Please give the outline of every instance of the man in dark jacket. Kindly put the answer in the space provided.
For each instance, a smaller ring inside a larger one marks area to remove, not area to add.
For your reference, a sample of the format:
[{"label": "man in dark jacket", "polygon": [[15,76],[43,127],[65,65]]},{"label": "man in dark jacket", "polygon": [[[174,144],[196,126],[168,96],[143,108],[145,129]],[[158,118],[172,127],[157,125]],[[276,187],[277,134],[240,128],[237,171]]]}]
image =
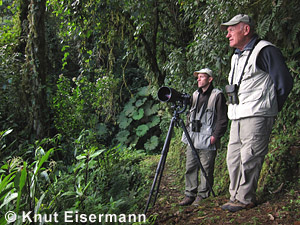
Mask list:
[{"label": "man in dark jacket", "polygon": [[[194,205],[198,205],[202,199],[209,197],[210,193],[210,185],[212,188],[214,179],[213,176],[215,159],[220,140],[226,131],[228,121],[226,100],[222,91],[213,87],[212,83],[213,79],[213,73],[208,67],[194,72],[194,76],[197,77],[198,89],[193,93],[190,112],[188,117],[189,123],[188,131],[194,146],[199,155],[201,163],[206,173],[208,180],[205,177],[201,172],[200,185],[198,184],[199,163],[195,153],[190,146],[187,147],[186,156],[186,171],[185,198],[178,204],[182,206],[192,204]],[[188,144],[186,137],[183,135],[182,141],[187,144]]]}]

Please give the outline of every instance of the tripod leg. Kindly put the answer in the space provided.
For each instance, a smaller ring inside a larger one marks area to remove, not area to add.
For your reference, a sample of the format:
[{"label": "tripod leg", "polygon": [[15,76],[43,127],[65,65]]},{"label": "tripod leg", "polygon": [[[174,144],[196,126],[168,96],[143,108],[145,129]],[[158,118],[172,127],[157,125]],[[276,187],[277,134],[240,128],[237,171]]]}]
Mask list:
[{"label": "tripod leg", "polygon": [[[158,165],[156,171],[154,180],[150,191],[144,214],[146,214],[154,191],[156,187],[157,188],[153,204],[154,207],[159,190],[159,188],[163,172],[169,148],[172,133],[175,123],[176,119],[177,118],[173,117],[170,124],[166,139],[165,140],[165,141],[161,155],[161,157]],[[159,176],[157,187],[156,186],[156,183]]]},{"label": "tripod leg", "polygon": [[206,173],[201,163],[199,155],[195,148],[193,143],[188,132],[182,119],[180,118],[179,117],[180,123],[180,124],[187,138],[188,142],[191,147],[193,151],[196,155],[200,168],[209,186],[211,192],[214,197],[215,197],[215,194],[209,181]]}]

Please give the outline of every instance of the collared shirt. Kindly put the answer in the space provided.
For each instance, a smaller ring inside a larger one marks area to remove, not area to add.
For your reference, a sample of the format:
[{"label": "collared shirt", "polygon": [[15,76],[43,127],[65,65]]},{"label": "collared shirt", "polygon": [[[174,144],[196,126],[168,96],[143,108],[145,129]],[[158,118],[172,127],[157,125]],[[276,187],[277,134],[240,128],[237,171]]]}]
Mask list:
[{"label": "collared shirt", "polygon": [[248,51],[252,50],[258,38],[257,34],[256,36],[255,34],[254,36],[247,44],[244,48],[243,50],[235,49],[235,53],[239,55],[239,56],[241,55],[243,51]]},{"label": "collared shirt", "polygon": [[[276,90],[278,107],[278,111],[281,111],[282,107],[288,96],[293,86],[293,79],[285,63],[285,60],[280,50],[276,47],[271,45],[272,46],[267,46],[261,50],[257,58],[256,64],[260,69],[269,74],[275,86]],[[253,49],[256,42],[258,38],[258,35],[254,35],[254,36],[245,47],[243,51],[236,49],[234,54],[240,54],[244,51]]]}]

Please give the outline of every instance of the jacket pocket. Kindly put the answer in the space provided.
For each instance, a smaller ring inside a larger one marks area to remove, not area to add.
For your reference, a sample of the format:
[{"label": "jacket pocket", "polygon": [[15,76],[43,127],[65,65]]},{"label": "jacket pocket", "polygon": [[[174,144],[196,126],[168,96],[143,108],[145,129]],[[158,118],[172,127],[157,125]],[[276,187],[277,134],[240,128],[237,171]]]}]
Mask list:
[{"label": "jacket pocket", "polygon": [[238,96],[239,100],[240,103],[243,104],[248,102],[252,102],[260,99],[263,95],[263,90],[261,89],[252,89],[254,90],[249,90],[240,92]]}]

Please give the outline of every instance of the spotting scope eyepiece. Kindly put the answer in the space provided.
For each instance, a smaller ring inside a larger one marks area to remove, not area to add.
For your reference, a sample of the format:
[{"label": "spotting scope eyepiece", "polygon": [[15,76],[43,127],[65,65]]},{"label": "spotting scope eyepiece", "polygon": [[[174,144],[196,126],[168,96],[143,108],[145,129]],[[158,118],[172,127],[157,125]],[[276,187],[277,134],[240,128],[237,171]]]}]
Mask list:
[{"label": "spotting scope eyepiece", "polygon": [[163,102],[177,102],[179,101],[184,103],[187,104],[191,97],[190,95],[183,93],[181,93],[172,88],[164,86],[158,90],[158,94],[157,95],[159,100]]}]

